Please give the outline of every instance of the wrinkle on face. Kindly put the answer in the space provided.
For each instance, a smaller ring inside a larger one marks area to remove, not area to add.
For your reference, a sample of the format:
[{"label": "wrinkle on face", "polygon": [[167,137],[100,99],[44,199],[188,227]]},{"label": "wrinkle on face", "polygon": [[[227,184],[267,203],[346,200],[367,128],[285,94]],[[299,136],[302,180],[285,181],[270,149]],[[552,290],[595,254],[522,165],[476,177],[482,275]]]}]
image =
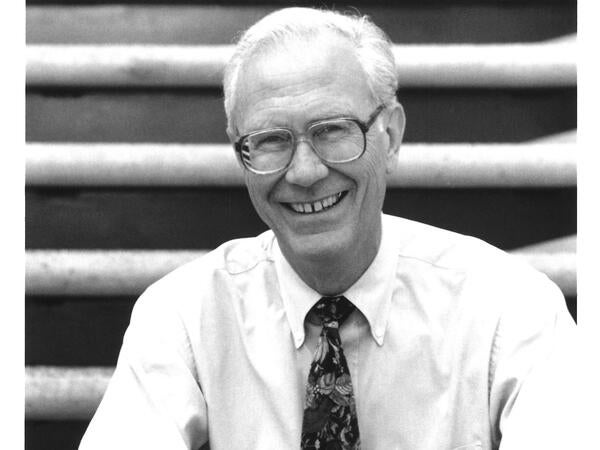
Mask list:
[{"label": "wrinkle on face", "polygon": [[[307,123],[290,123],[291,116],[297,117],[296,111],[304,111],[307,119],[312,121],[342,115],[355,115],[355,111],[368,111],[375,102],[368,95],[360,105],[356,105],[356,98],[341,96],[332,102],[324,102],[322,98],[327,98],[332,86],[339,81],[333,78],[322,68],[335,67],[340,76],[344,73],[354,73],[354,78],[346,89],[349,93],[362,91],[367,83],[365,74],[354,53],[347,45],[347,41],[334,34],[329,33],[318,38],[310,46],[303,41],[287,44],[282,49],[278,47],[269,51],[264,50],[242,67],[243,74],[238,81],[237,98],[232,116],[239,135],[266,128],[281,126],[292,127],[298,131],[303,131]],[[344,46],[333,52],[330,45],[337,41]],[[313,76],[307,77],[307,72]],[[362,120],[367,117],[357,117]]]},{"label": "wrinkle on face", "polygon": [[[367,136],[367,149],[359,159],[346,163],[324,163],[307,143],[298,144],[291,167],[284,171],[268,175],[258,175],[245,171],[245,179],[250,197],[259,216],[274,232],[284,255],[303,280],[319,292],[333,293],[354,283],[370,264],[378,249],[381,236],[381,210],[386,187],[385,181],[389,141],[381,114]],[[350,43],[335,34],[325,39],[316,40],[309,45],[304,42],[286,46],[285,52],[278,48],[263,52],[244,67],[237,91],[239,98],[234,116],[241,135],[260,129],[280,126],[292,129],[297,134],[303,133],[309,123],[334,116],[350,116],[365,122],[377,106],[370,91],[365,74]],[[284,203],[312,202],[341,192],[345,193],[339,204],[326,213],[310,215],[296,213]]]}]

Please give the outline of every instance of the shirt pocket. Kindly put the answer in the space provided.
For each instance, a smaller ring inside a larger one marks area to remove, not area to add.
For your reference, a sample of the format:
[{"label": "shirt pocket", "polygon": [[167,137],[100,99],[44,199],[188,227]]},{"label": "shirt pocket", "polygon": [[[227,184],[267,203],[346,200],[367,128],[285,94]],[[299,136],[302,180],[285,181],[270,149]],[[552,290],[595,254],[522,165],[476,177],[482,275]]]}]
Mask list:
[{"label": "shirt pocket", "polygon": [[474,443],[473,443],[456,447],[454,447],[450,450],[480,450],[482,449],[482,445],[480,442],[476,442]]}]

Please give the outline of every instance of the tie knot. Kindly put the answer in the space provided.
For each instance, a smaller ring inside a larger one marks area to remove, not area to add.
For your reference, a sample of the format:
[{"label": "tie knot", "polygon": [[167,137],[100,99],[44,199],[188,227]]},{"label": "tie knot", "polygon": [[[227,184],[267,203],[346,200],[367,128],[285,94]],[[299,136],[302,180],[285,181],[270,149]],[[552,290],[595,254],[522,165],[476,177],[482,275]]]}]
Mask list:
[{"label": "tie knot", "polygon": [[334,297],[324,297],[319,300],[312,309],[312,311],[320,323],[324,326],[335,326],[334,322],[337,322],[338,327],[345,321],[355,308],[351,302],[343,296],[336,296]]}]

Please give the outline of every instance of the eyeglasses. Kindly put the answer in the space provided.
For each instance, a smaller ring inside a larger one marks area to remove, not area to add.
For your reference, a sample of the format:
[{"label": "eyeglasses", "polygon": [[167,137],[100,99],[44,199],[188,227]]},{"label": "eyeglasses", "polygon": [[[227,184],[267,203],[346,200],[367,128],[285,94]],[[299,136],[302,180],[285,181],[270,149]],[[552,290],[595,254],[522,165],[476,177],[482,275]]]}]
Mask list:
[{"label": "eyeglasses", "polygon": [[297,137],[292,130],[285,128],[271,128],[250,133],[241,137],[234,143],[234,147],[243,166],[248,170],[257,174],[272,174],[287,169],[291,163],[298,143],[303,140],[309,142],[315,152],[322,161],[330,163],[344,163],[356,160],[362,156],[366,149],[366,134],[386,105],[382,104],[370,115],[366,123],[354,118],[346,117],[322,120],[310,124],[304,134],[304,138]]}]

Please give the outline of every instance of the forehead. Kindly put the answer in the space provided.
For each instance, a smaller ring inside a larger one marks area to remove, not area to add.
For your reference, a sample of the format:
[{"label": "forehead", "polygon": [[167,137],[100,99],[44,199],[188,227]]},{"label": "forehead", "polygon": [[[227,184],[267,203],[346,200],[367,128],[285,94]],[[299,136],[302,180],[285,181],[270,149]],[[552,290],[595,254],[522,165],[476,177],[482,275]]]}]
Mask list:
[{"label": "forehead", "polygon": [[329,34],[315,39],[290,42],[266,50],[262,50],[248,61],[242,68],[237,87],[234,121],[240,134],[257,129],[273,126],[288,126],[300,128],[312,120],[343,114],[361,117],[371,106],[373,102],[363,70],[349,41],[336,35]]}]

